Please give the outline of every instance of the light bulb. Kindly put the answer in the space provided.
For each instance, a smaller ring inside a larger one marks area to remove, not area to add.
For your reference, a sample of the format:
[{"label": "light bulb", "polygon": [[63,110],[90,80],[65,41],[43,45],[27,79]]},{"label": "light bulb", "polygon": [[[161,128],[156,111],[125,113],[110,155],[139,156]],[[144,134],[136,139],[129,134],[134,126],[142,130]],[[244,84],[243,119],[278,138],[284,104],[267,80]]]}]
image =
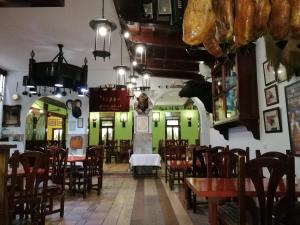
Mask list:
[{"label": "light bulb", "polygon": [[98,28],[98,31],[99,35],[103,37],[107,35],[107,28],[104,26],[102,26]]},{"label": "light bulb", "polygon": [[140,54],[142,54],[144,51],[144,47],[140,45],[136,47],[136,52]]},{"label": "light bulb", "polygon": [[128,89],[132,89],[133,88],[133,84],[131,83],[130,83],[127,85]]},{"label": "light bulb", "polygon": [[137,66],[137,61],[134,60],[132,63],[133,66]]},{"label": "light bulb", "polygon": [[148,75],[147,73],[143,75],[143,77],[146,81],[147,80],[150,78],[149,73]]},{"label": "light bulb", "polygon": [[127,30],[125,33],[124,31],[124,38],[127,38],[125,39],[129,38],[130,34]]},{"label": "light bulb", "polygon": [[118,74],[121,76],[125,75],[125,70],[122,68],[121,67],[118,71]]},{"label": "light bulb", "polygon": [[131,78],[131,83],[136,83],[136,78]]}]

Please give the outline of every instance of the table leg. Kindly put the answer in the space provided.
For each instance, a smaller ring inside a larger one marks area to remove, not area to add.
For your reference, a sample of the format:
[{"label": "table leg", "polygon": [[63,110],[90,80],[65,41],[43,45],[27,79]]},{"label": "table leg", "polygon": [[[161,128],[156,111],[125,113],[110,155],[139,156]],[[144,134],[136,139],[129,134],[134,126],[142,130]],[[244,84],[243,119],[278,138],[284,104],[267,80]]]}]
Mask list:
[{"label": "table leg", "polygon": [[191,208],[191,204],[192,200],[191,197],[192,193],[190,187],[189,189],[188,185],[185,185],[185,192],[186,204],[187,202],[186,206],[189,210]]},{"label": "table leg", "polygon": [[210,199],[208,200],[209,212],[209,219],[210,225],[217,225],[217,201],[214,199]]}]

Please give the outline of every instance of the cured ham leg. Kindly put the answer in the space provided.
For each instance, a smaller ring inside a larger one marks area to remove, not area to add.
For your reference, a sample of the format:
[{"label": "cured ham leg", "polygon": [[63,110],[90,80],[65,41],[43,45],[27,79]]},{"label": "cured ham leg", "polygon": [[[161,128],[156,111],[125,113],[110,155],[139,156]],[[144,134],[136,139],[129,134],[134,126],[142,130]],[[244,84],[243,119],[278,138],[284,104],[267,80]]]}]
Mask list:
[{"label": "cured ham leg", "polygon": [[269,32],[271,35],[275,40],[279,40],[284,39],[288,35],[290,22],[290,15],[291,9],[290,0],[271,0],[271,12],[269,21],[268,26]]},{"label": "cured ham leg", "polygon": [[291,14],[290,23],[290,27],[293,37],[300,38],[300,0],[291,0]]},{"label": "cured ham leg", "polygon": [[266,30],[270,15],[271,11],[271,5],[270,0],[256,0],[254,1],[255,5],[255,9],[254,24],[254,34],[255,38],[258,38],[262,36]]},{"label": "cured ham leg", "polygon": [[186,8],[184,13],[183,24],[183,40],[186,44],[193,45],[198,45],[202,43],[207,34],[215,24],[216,17],[214,11],[213,12],[212,0],[189,0]]},{"label": "cured ham leg", "polygon": [[253,40],[254,17],[255,9],[254,0],[236,0],[235,3],[235,19],[234,28],[235,40],[234,40],[237,47],[239,47],[247,44]]},{"label": "cured ham leg", "polygon": [[207,51],[212,55],[216,57],[221,57],[223,54],[223,52],[221,48],[220,47],[219,42],[216,37],[216,29],[214,26],[211,31],[208,34],[204,40],[203,44]]}]

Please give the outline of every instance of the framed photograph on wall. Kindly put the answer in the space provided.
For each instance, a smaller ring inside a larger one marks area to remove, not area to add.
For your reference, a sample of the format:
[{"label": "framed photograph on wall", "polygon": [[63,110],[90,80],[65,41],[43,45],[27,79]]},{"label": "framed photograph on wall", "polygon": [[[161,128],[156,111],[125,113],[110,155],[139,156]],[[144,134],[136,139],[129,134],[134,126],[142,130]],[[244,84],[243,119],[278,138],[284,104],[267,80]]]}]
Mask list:
[{"label": "framed photograph on wall", "polygon": [[266,86],[275,82],[276,80],[276,74],[274,68],[271,64],[270,62],[266,61],[264,63],[263,61],[263,66],[264,76],[265,84]]},{"label": "framed photograph on wall", "polygon": [[286,105],[287,109],[287,113],[289,128],[290,143],[291,149],[295,155],[300,155],[300,81],[299,81],[285,87]]},{"label": "framed photograph on wall", "polygon": [[278,92],[277,85],[275,84],[273,85],[266,88],[265,88],[264,92],[265,90],[265,97],[266,105],[269,106],[279,103]]},{"label": "framed photograph on wall", "polygon": [[147,132],[145,133],[149,132],[149,123],[148,118],[149,120],[148,116],[136,116],[136,132],[140,132],[144,133]]},{"label": "framed photograph on wall", "polygon": [[77,128],[83,128],[83,118],[78,118],[77,121]]},{"label": "framed photograph on wall", "polygon": [[265,132],[267,133],[271,133],[282,132],[281,116],[280,112],[280,108],[279,107],[275,107],[277,108],[274,108],[263,111],[263,115],[265,128]]},{"label": "framed photograph on wall", "polygon": [[3,121],[2,125],[3,127],[7,127],[12,126],[19,127],[21,123],[20,122],[21,105],[4,105],[3,108]]}]

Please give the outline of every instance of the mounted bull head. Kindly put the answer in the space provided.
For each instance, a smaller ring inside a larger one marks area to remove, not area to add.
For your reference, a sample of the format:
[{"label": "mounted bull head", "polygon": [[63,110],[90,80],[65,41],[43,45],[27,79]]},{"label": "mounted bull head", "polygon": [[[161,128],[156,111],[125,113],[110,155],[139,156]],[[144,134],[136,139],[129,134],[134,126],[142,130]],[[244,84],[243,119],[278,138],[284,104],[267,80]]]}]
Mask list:
[{"label": "mounted bull head", "polygon": [[179,95],[181,97],[187,97],[189,98],[194,97],[198,97],[203,103],[205,107],[208,112],[212,113],[212,87],[211,83],[204,80],[197,81],[193,80],[191,80],[186,82],[184,87],[180,90]]},{"label": "mounted bull head", "polygon": [[82,106],[82,104],[81,100],[77,99],[73,100],[70,99],[66,101],[67,108],[71,110],[72,110],[72,114],[75,118],[79,118],[82,115],[80,107]]}]

